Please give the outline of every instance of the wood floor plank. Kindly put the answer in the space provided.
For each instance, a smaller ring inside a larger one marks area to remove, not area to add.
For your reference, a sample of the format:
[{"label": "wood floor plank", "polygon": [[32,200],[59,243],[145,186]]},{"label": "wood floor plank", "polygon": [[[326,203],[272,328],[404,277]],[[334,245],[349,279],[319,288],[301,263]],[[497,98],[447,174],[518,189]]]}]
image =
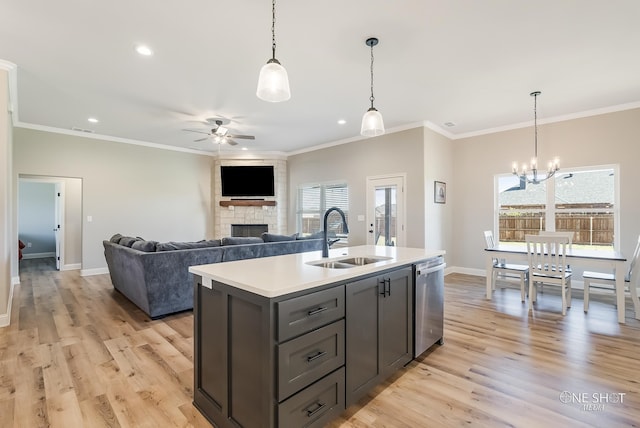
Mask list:
[{"label": "wood floor plank", "polygon": [[[466,426],[483,427],[638,427],[640,419],[640,321],[634,319],[631,303],[627,301],[625,325],[618,325],[614,299],[609,295],[593,296],[588,314],[583,313],[580,293],[575,293],[573,306],[563,318],[560,312],[560,296],[546,287],[533,313],[520,300],[519,289],[497,289],[492,300],[484,299],[484,278],[453,273],[445,278],[445,344],[430,349],[327,425],[332,428],[409,427],[413,428]],[[211,426],[193,405],[193,315],[189,311],[152,321],[110,285],[109,275],[82,277],[75,271],[56,272],[49,261],[21,260],[21,284],[15,288],[11,325],[0,330],[0,427],[15,427],[207,427]],[[597,407],[592,395],[611,397],[611,401]],[[560,400],[564,393],[572,394],[567,402]]]}]

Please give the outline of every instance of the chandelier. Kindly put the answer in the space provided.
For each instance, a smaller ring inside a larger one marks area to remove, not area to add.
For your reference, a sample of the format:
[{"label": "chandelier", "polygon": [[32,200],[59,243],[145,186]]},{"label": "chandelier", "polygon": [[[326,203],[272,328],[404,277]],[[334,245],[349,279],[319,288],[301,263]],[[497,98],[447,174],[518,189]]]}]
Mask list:
[{"label": "chandelier", "polygon": [[542,93],[539,91],[534,91],[529,94],[534,97],[534,157],[532,158],[528,171],[526,164],[523,164],[521,169],[519,171],[518,168],[517,162],[513,162],[512,172],[522,180],[532,184],[538,184],[552,177],[559,169],[559,159],[557,158],[548,163],[547,172],[539,176],[538,165],[538,148],[537,115],[537,97]]}]

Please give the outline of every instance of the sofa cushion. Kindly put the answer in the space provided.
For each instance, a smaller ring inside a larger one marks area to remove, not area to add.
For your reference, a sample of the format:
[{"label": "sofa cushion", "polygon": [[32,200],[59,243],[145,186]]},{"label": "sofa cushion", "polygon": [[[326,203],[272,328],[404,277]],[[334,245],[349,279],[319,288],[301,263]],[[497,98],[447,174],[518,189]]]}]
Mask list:
[{"label": "sofa cushion", "polygon": [[111,237],[109,241],[113,243],[119,243],[119,241],[122,237],[122,235],[118,233],[116,233]]},{"label": "sofa cushion", "polygon": [[263,241],[266,242],[274,242],[289,241],[296,240],[297,234],[289,235],[274,234],[266,232],[264,232],[261,236]]},{"label": "sofa cushion", "polygon": [[121,245],[128,247],[130,247],[137,241],[141,240],[141,238],[132,237],[126,236],[122,236],[124,237],[121,237],[118,243]]},{"label": "sofa cushion", "polygon": [[239,245],[250,244],[263,243],[264,241],[259,237],[223,237],[222,240],[222,246],[235,245]]},{"label": "sofa cushion", "polygon": [[167,251],[189,249],[201,248],[212,247],[219,247],[221,244],[220,240],[215,239],[213,240],[203,240],[195,242],[176,242],[172,241],[164,243],[158,243],[156,246],[156,251]]},{"label": "sofa cushion", "polygon": [[159,243],[156,241],[139,240],[134,242],[131,246],[132,249],[134,249],[146,252],[155,252],[156,250],[156,245]]}]

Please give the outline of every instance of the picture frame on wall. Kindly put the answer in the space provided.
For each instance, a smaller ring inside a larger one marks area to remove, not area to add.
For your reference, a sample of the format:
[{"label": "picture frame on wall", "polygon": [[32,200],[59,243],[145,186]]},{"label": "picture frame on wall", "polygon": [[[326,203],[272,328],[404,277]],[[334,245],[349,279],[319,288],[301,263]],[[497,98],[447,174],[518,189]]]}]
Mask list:
[{"label": "picture frame on wall", "polygon": [[446,203],[446,182],[434,181],[434,201],[435,203],[444,204]]}]

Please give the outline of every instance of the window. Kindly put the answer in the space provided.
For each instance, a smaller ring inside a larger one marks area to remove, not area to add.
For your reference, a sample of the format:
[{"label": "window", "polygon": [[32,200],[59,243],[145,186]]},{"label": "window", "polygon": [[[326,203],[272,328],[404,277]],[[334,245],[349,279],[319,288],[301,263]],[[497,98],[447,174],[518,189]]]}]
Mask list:
[{"label": "window", "polygon": [[610,249],[617,248],[617,230],[619,226],[618,201],[618,166],[591,167],[559,171],[556,176],[538,185],[521,182],[519,178],[513,175],[502,175],[496,177],[497,224],[500,242],[524,243],[526,234],[535,234],[542,230],[551,231],[574,231],[573,245],[594,249]]},{"label": "window", "polygon": [[[326,210],[332,207],[338,207],[343,211],[348,223],[348,187],[346,183],[335,183],[331,184],[318,184],[301,186],[298,190],[297,229],[302,236],[322,231],[323,227],[322,223],[324,214]],[[342,220],[338,213],[329,215],[328,232],[330,236],[346,236],[342,231]]]}]

